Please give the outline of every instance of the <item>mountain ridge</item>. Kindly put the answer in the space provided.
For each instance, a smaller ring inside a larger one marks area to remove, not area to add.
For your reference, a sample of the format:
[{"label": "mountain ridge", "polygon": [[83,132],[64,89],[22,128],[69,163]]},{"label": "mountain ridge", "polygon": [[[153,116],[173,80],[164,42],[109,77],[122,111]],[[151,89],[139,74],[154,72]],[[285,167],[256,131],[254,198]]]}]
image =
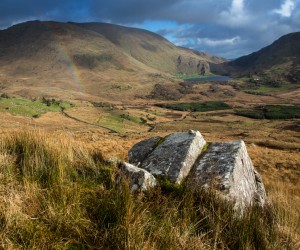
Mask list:
[{"label": "mountain ridge", "polygon": [[269,45],[259,50],[248,55],[243,56],[231,61],[225,62],[221,65],[217,65],[213,70],[214,72],[219,73],[226,73],[235,76],[243,76],[251,74],[265,74],[279,78],[287,79],[289,80],[294,77],[295,78],[295,82],[300,81],[300,32],[295,32],[284,35]]},{"label": "mountain ridge", "polygon": [[101,89],[108,94],[112,85],[121,82],[130,82],[132,92],[140,93],[141,88],[149,92],[158,79],[160,83],[170,82],[171,74],[178,73],[194,74],[210,72],[209,63],[220,63],[225,60],[202,52],[196,53],[195,51],[178,47],[159,35],[149,31],[135,28],[125,27],[119,25],[103,23],[63,23],[51,21],[31,21],[19,24],[4,30],[0,30],[0,81],[10,83],[5,85],[5,90],[15,93],[30,89],[36,95],[58,92],[59,89],[73,91],[80,95],[81,90],[76,85],[80,84],[84,86],[84,94],[96,96],[108,96],[103,93],[99,93]]}]

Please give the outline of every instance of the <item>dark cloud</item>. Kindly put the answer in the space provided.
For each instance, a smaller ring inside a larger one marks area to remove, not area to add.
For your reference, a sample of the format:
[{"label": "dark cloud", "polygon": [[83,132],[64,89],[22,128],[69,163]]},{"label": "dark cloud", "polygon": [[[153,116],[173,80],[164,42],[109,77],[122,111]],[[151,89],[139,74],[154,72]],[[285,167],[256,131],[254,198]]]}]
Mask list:
[{"label": "dark cloud", "polygon": [[66,0],[60,1],[62,0],[0,0],[0,27],[7,27],[19,22],[36,19],[45,20],[53,19],[59,21],[67,21],[72,19],[76,20],[77,19],[81,20],[89,17],[84,11],[89,12],[89,6],[86,4],[91,1]]},{"label": "dark cloud", "polygon": [[4,28],[16,23],[33,19],[82,22],[87,21],[104,21],[132,26],[143,27],[143,23],[152,21],[167,22],[175,22],[174,27],[160,27],[152,30],[170,39],[177,44],[218,55],[231,58],[240,56],[254,51],[269,44],[276,39],[287,33],[300,30],[300,0],[275,0],[269,1],[251,0],[146,0],[64,0],[0,0],[0,27]]},{"label": "dark cloud", "polygon": [[148,19],[161,19],[162,15],[169,9],[182,1],[178,0],[163,0],[165,1],[158,0],[148,1],[134,0],[120,1],[116,0],[104,1],[98,0],[94,0],[91,4],[91,15],[97,18],[101,19],[105,19],[112,20],[116,22],[125,23],[142,22]]},{"label": "dark cloud", "polygon": [[[283,35],[292,32],[299,31],[300,25],[300,18],[299,1],[285,0],[272,1],[263,2],[261,5],[259,1],[236,0],[236,5],[232,4],[227,7],[216,16],[212,16],[211,22],[201,22],[182,28],[163,29],[158,32],[165,36],[173,37],[176,44],[207,52],[229,58],[234,58],[251,53],[268,45]],[[283,16],[276,12],[282,12],[281,8],[285,1],[293,2],[294,6],[290,16]],[[237,3],[243,3],[240,9]]]},{"label": "dark cloud", "polygon": [[162,20],[174,20],[180,23],[192,23],[206,20],[209,21],[213,15],[217,15],[218,11],[226,7],[231,1],[229,0],[218,1],[204,0],[201,1],[197,0],[146,0],[126,0],[128,1],[113,0],[107,1],[104,5],[103,1],[94,0],[92,3],[92,13],[95,17],[111,19],[122,23],[127,22],[127,23],[134,22],[142,22],[145,20],[157,19]]}]

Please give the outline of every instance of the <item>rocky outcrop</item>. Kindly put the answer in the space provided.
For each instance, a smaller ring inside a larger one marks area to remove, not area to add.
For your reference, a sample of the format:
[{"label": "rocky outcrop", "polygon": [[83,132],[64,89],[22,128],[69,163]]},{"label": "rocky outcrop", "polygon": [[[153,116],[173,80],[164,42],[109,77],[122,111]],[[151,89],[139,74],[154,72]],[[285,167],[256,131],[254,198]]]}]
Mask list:
[{"label": "rocky outcrop", "polygon": [[181,73],[191,74],[195,74],[196,73],[200,75],[204,75],[210,72],[210,66],[208,62],[203,60],[199,60],[198,58],[194,57],[189,57],[179,56],[177,59],[177,71]]},{"label": "rocky outcrop", "polygon": [[188,178],[188,185],[194,188],[201,187],[212,187],[221,192],[224,197],[234,201],[236,208],[240,208],[243,209],[257,202],[262,205],[264,205],[266,196],[263,184],[258,173],[254,168],[251,160],[249,156],[244,141],[236,141],[234,142],[211,143],[204,154],[197,160]]},{"label": "rocky outcrop", "polygon": [[174,133],[164,138],[154,137],[137,143],[129,152],[129,161],[134,164],[138,165],[140,169],[129,164],[125,164],[121,170],[126,176],[130,176],[130,185],[133,186],[133,190],[139,189],[143,184],[143,176],[141,180],[137,173],[141,171],[144,175],[151,173],[151,183],[154,183],[153,176],[164,179],[165,178],[174,183],[180,184],[186,179],[185,185],[189,188],[193,189],[202,188],[213,188],[225,198],[234,202],[235,208],[243,210],[247,207],[256,204],[264,206],[266,199],[266,194],[263,182],[259,174],[254,168],[251,160],[248,154],[244,141],[226,142],[217,142],[211,143],[207,146],[205,141],[200,132],[192,131],[186,132]]},{"label": "rocky outcrop", "polygon": [[162,139],[160,144],[155,148],[141,164],[140,167],[148,171],[154,175],[160,177],[169,179],[171,182],[180,184],[182,181],[189,173],[196,160],[200,154],[206,142],[199,131],[191,131],[187,132],[181,132],[172,134]]},{"label": "rocky outcrop", "polygon": [[117,185],[120,185],[122,178],[126,178],[127,181],[130,189],[132,193],[139,192],[144,192],[148,191],[153,188],[157,185],[157,182],[154,176],[148,172],[133,165],[125,162],[119,164],[119,170],[116,177],[116,181]]}]

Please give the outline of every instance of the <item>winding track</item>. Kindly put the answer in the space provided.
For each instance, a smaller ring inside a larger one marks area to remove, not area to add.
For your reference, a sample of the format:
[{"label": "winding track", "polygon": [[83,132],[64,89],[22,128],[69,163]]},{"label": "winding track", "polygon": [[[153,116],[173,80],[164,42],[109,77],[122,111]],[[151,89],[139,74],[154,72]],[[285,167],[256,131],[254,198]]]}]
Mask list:
[{"label": "winding track", "polygon": [[110,128],[104,126],[91,123],[81,120],[75,117],[71,116],[64,111],[62,107],[61,110],[61,114],[68,118],[73,120],[79,122],[89,125],[99,127],[110,131],[110,132],[119,134],[119,132]]}]

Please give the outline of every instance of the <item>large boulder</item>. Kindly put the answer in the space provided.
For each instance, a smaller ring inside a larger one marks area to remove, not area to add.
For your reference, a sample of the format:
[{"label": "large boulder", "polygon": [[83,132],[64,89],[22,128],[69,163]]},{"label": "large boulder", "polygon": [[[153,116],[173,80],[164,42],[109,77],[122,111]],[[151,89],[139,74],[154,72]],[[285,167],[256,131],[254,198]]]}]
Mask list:
[{"label": "large boulder", "polygon": [[129,187],[132,193],[139,192],[144,192],[148,191],[153,188],[157,185],[157,182],[154,176],[148,172],[133,165],[125,162],[123,162],[119,164],[119,170],[116,177],[116,183],[119,185],[121,182],[122,178],[126,178],[128,182]]},{"label": "large boulder", "polygon": [[260,176],[254,168],[251,160],[249,156],[244,141],[236,141],[234,142],[219,142],[211,143],[203,155],[199,157],[189,175],[187,183],[191,188],[204,187],[211,187],[219,191],[223,197],[234,202],[236,208],[243,209],[256,203],[260,204],[262,207],[264,204],[266,199],[266,195],[264,186]]},{"label": "large boulder", "polygon": [[200,132],[192,131],[185,132],[174,133],[164,138],[154,137],[137,143],[129,152],[129,161],[141,168],[125,163],[121,164],[120,172],[127,176],[132,192],[139,189],[144,191],[156,185],[156,181],[152,174],[160,179],[167,179],[174,183],[180,184],[187,177],[186,185],[191,189],[204,188],[212,188],[218,192],[221,196],[228,200],[233,201],[235,208],[243,210],[252,205],[257,204],[264,206],[266,199],[266,194],[263,182],[259,174],[254,168],[243,141],[227,142],[215,142],[208,145],[206,151],[202,152],[206,143]]},{"label": "large boulder", "polygon": [[158,145],[159,141],[163,138],[159,137],[153,137],[139,142],[134,145],[129,151],[128,153],[128,157],[129,163],[133,164],[134,165],[139,166],[146,158],[155,148]]},{"label": "large boulder", "polygon": [[[146,158],[141,164],[140,167],[148,171],[155,176],[169,179],[171,182],[180,184],[184,178],[188,175],[191,169],[206,143],[206,142],[199,131],[192,131],[187,132],[182,132],[174,133],[160,140],[158,144],[155,148]],[[132,159],[132,163],[136,161]]]}]

